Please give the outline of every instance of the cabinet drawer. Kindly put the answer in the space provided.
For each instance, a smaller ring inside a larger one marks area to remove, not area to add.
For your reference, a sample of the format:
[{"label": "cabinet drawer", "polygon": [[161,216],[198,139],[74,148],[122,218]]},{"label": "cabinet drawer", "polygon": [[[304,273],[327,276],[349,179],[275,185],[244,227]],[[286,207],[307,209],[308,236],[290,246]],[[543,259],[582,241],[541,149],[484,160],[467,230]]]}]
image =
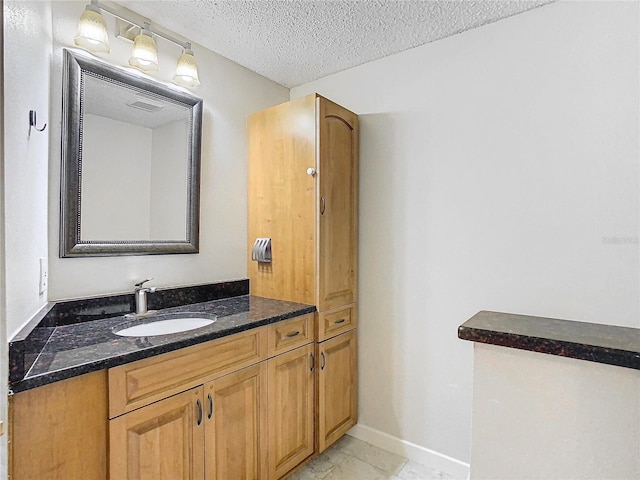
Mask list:
[{"label": "cabinet drawer", "polygon": [[109,369],[109,413],[111,418],[196,386],[213,379],[263,360],[267,358],[267,327],[261,327],[190,347]]},{"label": "cabinet drawer", "polygon": [[314,342],[313,333],[314,329],[313,327],[314,313],[305,315],[268,325],[268,355],[271,357],[309,343]]},{"label": "cabinet drawer", "polygon": [[347,306],[319,313],[317,341],[319,342],[355,328],[357,325],[357,304],[354,303]]}]

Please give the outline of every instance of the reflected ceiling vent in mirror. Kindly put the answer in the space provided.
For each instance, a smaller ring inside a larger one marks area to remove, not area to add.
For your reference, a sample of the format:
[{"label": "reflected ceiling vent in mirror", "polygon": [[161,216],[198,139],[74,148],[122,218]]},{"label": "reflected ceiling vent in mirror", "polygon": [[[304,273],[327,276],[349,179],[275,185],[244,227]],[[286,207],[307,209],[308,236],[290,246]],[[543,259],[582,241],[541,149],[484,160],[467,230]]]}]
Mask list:
[{"label": "reflected ceiling vent in mirror", "polygon": [[109,41],[106,23],[101,12],[107,12],[116,17],[116,37],[129,41],[133,40],[134,44],[129,64],[144,71],[158,71],[157,46],[154,36],[162,38],[180,47],[182,51],[177,63],[173,82],[180,86],[193,87],[200,85],[196,61],[190,43],[177,38],[162,27],[150,24],[148,20],[133,12],[123,7],[110,3],[108,5],[97,0],[92,0],[79,20],[78,33],[75,38],[75,44],[92,52],[110,53]]},{"label": "reflected ceiling vent in mirror", "polygon": [[132,102],[127,104],[128,106],[149,112],[153,112],[164,108],[163,104],[159,102],[156,102],[147,98],[138,97]]}]

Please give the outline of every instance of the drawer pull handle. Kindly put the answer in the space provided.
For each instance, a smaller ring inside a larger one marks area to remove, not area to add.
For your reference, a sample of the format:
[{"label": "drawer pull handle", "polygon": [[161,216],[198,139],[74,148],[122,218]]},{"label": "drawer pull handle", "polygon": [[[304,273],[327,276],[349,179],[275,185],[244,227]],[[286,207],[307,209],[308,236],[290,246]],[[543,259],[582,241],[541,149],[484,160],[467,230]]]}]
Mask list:
[{"label": "drawer pull handle", "polygon": [[209,409],[207,417],[209,419],[211,419],[213,414],[213,401],[210,393],[207,395],[208,401]]},{"label": "drawer pull handle", "polygon": [[345,322],[346,320],[347,319],[344,318],[334,321],[334,324],[341,324]]},{"label": "drawer pull handle", "polygon": [[198,415],[197,424],[198,426],[201,425],[203,417],[202,405],[199,399],[198,399],[196,403],[196,404],[198,411]]},{"label": "drawer pull handle", "polygon": [[320,214],[323,215],[324,215],[326,208],[326,201],[324,196],[321,196],[320,199]]},{"label": "drawer pull handle", "polygon": [[313,372],[315,365],[315,361],[313,353],[310,353],[310,360],[311,364],[310,371]]},{"label": "drawer pull handle", "polygon": [[297,332],[291,332],[284,335],[285,338],[291,338],[295,337],[300,334],[300,331],[295,331]]},{"label": "drawer pull handle", "polygon": [[321,352],[321,360],[322,358],[321,366],[321,370],[324,370],[326,363],[326,359],[324,353],[325,352]]}]

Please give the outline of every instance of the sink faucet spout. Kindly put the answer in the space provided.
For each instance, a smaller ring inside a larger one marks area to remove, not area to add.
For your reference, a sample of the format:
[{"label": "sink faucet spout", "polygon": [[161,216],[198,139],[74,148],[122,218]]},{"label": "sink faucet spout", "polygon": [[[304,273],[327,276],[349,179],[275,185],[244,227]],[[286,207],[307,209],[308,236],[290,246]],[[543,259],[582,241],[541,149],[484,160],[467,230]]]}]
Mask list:
[{"label": "sink faucet spout", "polygon": [[154,311],[149,311],[147,307],[147,293],[153,293],[156,291],[156,287],[141,287],[144,283],[153,279],[154,278],[149,278],[135,284],[134,294],[136,306],[136,310],[135,315],[138,316],[148,315],[154,313]]}]

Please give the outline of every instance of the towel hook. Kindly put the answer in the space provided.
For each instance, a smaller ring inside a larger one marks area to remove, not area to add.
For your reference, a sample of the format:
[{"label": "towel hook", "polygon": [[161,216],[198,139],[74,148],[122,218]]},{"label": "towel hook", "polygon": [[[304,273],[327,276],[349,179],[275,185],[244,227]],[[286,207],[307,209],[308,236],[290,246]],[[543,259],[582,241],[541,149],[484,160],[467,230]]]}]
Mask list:
[{"label": "towel hook", "polygon": [[29,113],[29,135],[32,127],[36,130],[40,132],[44,131],[48,125],[45,123],[42,128],[38,128],[36,124],[37,124],[36,110],[30,110]]}]

